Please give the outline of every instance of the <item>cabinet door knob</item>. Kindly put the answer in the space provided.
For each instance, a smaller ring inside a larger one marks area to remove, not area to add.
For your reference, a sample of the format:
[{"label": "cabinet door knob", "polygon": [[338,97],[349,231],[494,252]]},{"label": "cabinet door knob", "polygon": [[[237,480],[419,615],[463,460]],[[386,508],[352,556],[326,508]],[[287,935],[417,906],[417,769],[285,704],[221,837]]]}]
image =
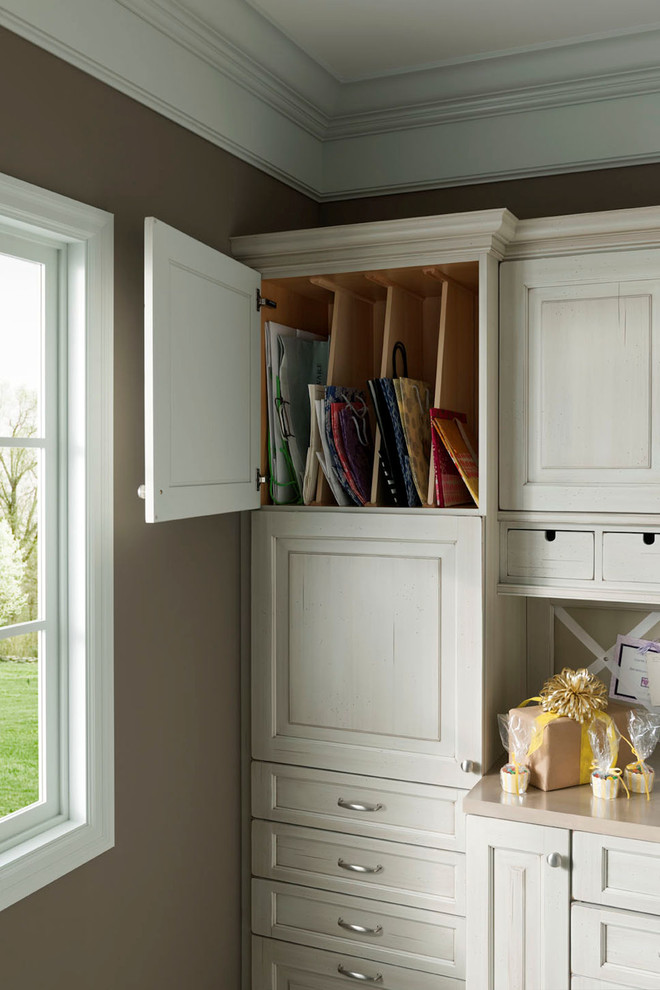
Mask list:
[{"label": "cabinet door knob", "polygon": [[557,868],[561,867],[562,863],[562,856],[558,853],[554,852],[547,855],[547,861],[548,865],[552,868]]},{"label": "cabinet door knob", "polygon": [[470,773],[474,771],[475,767],[473,760],[463,760],[460,765],[461,770],[466,773]]}]

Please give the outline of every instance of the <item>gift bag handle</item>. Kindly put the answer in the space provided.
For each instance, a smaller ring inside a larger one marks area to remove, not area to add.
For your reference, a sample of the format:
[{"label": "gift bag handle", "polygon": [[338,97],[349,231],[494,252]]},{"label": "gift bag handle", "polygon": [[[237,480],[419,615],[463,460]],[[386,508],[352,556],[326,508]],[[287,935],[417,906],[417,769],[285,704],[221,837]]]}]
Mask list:
[{"label": "gift bag handle", "polygon": [[393,377],[394,378],[402,377],[397,374],[397,360],[398,354],[401,354],[403,366],[403,377],[408,377],[408,373],[407,354],[405,346],[400,340],[394,343],[392,355]]}]

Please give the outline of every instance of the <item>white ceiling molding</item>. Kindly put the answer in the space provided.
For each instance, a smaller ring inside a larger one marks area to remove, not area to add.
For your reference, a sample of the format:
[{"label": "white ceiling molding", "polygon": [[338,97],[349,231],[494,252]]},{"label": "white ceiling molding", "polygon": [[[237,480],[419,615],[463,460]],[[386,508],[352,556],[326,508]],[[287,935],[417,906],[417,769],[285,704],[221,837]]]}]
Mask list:
[{"label": "white ceiling molding", "polygon": [[0,0],[0,23],[232,153],[320,201],[660,161],[660,30],[508,54],[341,84],[243,0],[222,0],[227,27],[222,34],[186,8],[185,0]]}]

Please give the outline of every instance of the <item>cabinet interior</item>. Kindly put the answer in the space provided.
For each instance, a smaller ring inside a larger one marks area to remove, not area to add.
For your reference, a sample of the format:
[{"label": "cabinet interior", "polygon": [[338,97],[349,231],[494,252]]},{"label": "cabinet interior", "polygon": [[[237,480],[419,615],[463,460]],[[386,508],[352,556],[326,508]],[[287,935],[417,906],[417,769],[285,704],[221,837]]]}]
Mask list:
[{"label": "cabinet interior", "polygon": [[[429,384],[432,406],[463,413],[478,446],[478,300],[479,262],[460,263],[271,279],[262,282],[262,295],[276,303],[276,308],[262,308],[262,381],[261,464],[268,465],[266,377],[263,329],[268,320],[291,327],[326,335],[330,342],[327,385],[340,385],[362,389],[368,399],[375,452],[370,506],[385,505],[378,467],[379,436],[366,382],[371,378],[393,377],[393,347],[398,340],[405,345],[409,377]],[[335,501],[325,478],[320,474],[314,505],[335,505]],[[431,462],[427,505],[435,506],[433,466]],[[262,487],[262,505],[271,503],[267,485]],[[400,361],[397,374],[402,374]]]}]

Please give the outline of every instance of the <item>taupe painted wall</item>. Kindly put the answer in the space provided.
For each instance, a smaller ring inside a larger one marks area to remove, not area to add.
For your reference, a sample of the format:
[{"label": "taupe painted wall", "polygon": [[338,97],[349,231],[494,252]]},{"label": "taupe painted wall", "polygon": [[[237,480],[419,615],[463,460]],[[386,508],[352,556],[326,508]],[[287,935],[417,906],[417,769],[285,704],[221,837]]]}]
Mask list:
[{"label": "taupe painted wall", "polygon": [[343,224],[506,207],[520,219],[536,217],[656,205],[660,204],[660,164],[599,170],[518,180],[496,182],[442,189],[350,200],[321,205],[321,222],[325,225]]},{"label": "taupe painted wall", "polygon": [[16,990],[238,990],[240,961],[239,632],[239,519],[237,515],[147,526],[135,489],[143,479],[143,217],[151,214],[226,252],[230,234],[316,224],[319,210],[312,202],[167,120],[6,31],[0,31],[0,171],[108,210],[115,215],[115,520],[116,848],[0,914],[0,970],[2,986]]}]

